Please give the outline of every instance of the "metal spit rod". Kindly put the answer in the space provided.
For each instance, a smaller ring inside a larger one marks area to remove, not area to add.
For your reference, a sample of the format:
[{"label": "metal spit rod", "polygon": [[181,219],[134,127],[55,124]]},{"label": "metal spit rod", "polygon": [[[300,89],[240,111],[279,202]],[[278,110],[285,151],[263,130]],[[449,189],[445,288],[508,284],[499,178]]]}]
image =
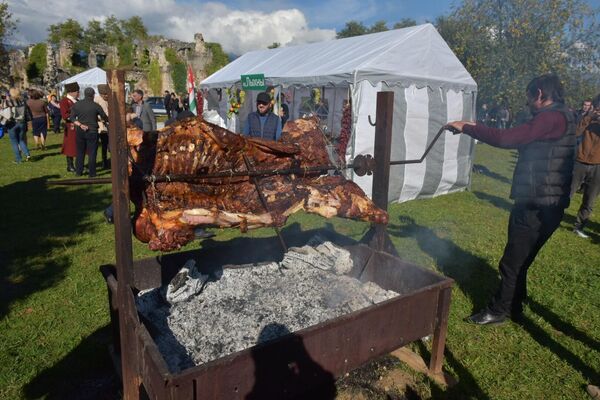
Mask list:
[{"label": "metal spit rod", "polygon": [[[153,183],[170,182],[200,182],[211,179],[241,177],[260,177],[284,175],[297,175],[302,176],[319,172],[324,173],[331,171],[338,171],[346,169],[353,169],[357,175],[362,176],[366,174],[371,175],[376,161],[369,155],[358,155],[351,163],[343,166],[325,165],[306,167],[295,167],[271,170],[255,170],[248,167],[246,171],[234,171],[232,170],[192,175],[188,174],[160,175],[143,175],[142,179],[147,182]],[[390,161],[389,165],[398,165],[420,163],[424,160],[444,131],[448,130],[454,133],[458,133],[455,129],[450,126],[444,125],[440,129],[423,154],[419,159]],[[53,181],[48,181],[47,185],[64,185],[107,184],[111,183],[111,178],[97,178],[91,179],[79,178]]]}]

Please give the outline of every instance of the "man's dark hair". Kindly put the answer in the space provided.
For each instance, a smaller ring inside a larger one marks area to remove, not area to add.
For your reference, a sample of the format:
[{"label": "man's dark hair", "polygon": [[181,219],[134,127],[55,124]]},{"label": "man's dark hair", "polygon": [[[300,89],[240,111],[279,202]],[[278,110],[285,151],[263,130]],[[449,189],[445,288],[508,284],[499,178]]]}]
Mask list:
[{"label": "man's dark hair", "polygon": [[95,95],[95,90],[91,87],[86,87],[84,91],[84,97],[87,98],[93,99]]},{"label": "man's dark hair", "polygon": [[550,99],[555,102],[560,103],[564,103],[564,90],[559,78],[556,74],[546,74],[537,77],[531,80],[526,89],[527,96],[531,98],[536,99],[538,95],[538,91],[541,91],[541,99],[544,100]]},{"label": "man's dark hair", "polygon": [[143,90],[139,89],[135,89],[134,92],[135,93],[136,93],[143,97],[144,95],[144,94]]},{"label": "man's dark hair", "polygon": [[592,105],[594,109],[596,109],[600,108],[600,94],[599,94],[592,100]]}]

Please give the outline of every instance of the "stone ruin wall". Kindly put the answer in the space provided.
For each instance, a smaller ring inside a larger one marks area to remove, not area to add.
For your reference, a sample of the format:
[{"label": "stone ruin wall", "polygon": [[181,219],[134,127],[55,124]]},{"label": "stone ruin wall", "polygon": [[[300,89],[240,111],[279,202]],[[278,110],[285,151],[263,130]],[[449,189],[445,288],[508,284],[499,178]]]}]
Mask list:
[{"label": "stone ruin wall", "polygon": [[[193,42],[186,42],[170,39],[150,39],[146,42],[136,43],[134,47],[134,67],[126,72],[126,82],[136,81],[135,87],[143,90],[149,95],[162,96],[165,90],[174,91],[174,87],[171,75],[171,68],[165,56],[165,51],[169,48],[174,49],[182,60],[191,65],[195,76],[196,86],[206,77],[205,68],[212,60],[212,54],[206,46],[201,33],[195,33]],[[43,74],[44,89],[49,90],[54,88],[56,84],[70,76],[67,72],[71,67],[72,47],[68,42],[61,41],[57,48],[47,42],[47,67]],[[33,45],[26,50],[12,50],[9,54],[9,72],[7,78],[0,78],[0,86],[8,87],[13,86],[22,89],[31,87],[26,72],[29,53]],[[89,69],[98,66],[98,58],[104,58],[104,65],[119,65],[119,59],[118,51],[115,46],[99,45],[91,48],[87,60]],[[160,67],[162,85],[160,93],[151,93],[146,71],[138,65],[146,50],[149,54],[150,59],[157,59]]]}]

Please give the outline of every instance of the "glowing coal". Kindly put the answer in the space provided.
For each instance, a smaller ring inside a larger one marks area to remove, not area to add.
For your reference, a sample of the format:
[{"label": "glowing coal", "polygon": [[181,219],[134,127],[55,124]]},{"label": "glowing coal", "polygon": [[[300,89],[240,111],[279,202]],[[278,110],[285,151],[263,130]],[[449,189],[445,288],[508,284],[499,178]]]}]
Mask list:
[{"label": "glowing coal", "polygon": [[[353,264],[349,252],[327,241],[316,245],[290,249],[280,263],[253,264],[237,266],[227,266],[213,275],[204,275],[199,273],[193,260],[188,261],[167,287],[158,288],[140,294],[137,299],[139,314],[145,319],[156,342],[172,372],[177,372],[248,348],[262,341],[267,341],[370,306],[396,296],[395,292],[385,290],[371,282],[365,283],[346,275],[351,271]],[[263,331],[264,327],[275,322],[287,328],[280,330]]]}]

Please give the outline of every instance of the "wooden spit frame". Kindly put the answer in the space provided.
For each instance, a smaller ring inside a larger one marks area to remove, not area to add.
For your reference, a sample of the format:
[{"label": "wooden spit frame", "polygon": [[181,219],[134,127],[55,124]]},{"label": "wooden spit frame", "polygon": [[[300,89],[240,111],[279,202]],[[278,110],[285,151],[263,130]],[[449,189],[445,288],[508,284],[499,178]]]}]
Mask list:
[{"label": "wooden spit frame", "polygon": [[[139,320],[134,297],[134,290],[148,289],[160,285],[163,266],[179,262],[190,256],[182,252],[134,262],[133,257],[129,198],[128,153],[126,137],[124,71],[110,70],[106,73],[111,90],[109,101],[110,140],[115,236],[116,265],[100,266],[107,283],[115,352],[119,359],[125,400],[145,398],[168,399],[225,399],[241,398],[251,377],[247,371],[252,365],[251,353],[247,350],[175,374],[171,373],[145,325]],[[374,225],[363,240],[369,241],[369,246],[359,245],[352,248],[353,257],[365,266],[360,267],[360,276],[384,286],[390,279],[400,282],[400,286],[413,286],[417,289],[411,293],[309,328],[261,346],[254,346],[276,362],[289,346],[302,341],[307,352],[326,370],[331,370],[336,378],[357,367],[368,360],[396,349],[429,334],[433,334],[429,371],[433,375],[441,376],[453,280],[397,259],[395,250],[383,225]],[[377,99],[377,108],[374,157],[376,162],[373,178],[373,202],[387,211],[393,114],[393,92],[379,92]],[[271,382],[278,391],[272,398],[292,398],[295,393],[289,392],[284,382]],[[316,373],[300,386],[300,390],[308,383],[320,383]],[[396,314],[401,311],[405,317],[399,319]],[[380,336],[372,338],[373,331]]]}]

